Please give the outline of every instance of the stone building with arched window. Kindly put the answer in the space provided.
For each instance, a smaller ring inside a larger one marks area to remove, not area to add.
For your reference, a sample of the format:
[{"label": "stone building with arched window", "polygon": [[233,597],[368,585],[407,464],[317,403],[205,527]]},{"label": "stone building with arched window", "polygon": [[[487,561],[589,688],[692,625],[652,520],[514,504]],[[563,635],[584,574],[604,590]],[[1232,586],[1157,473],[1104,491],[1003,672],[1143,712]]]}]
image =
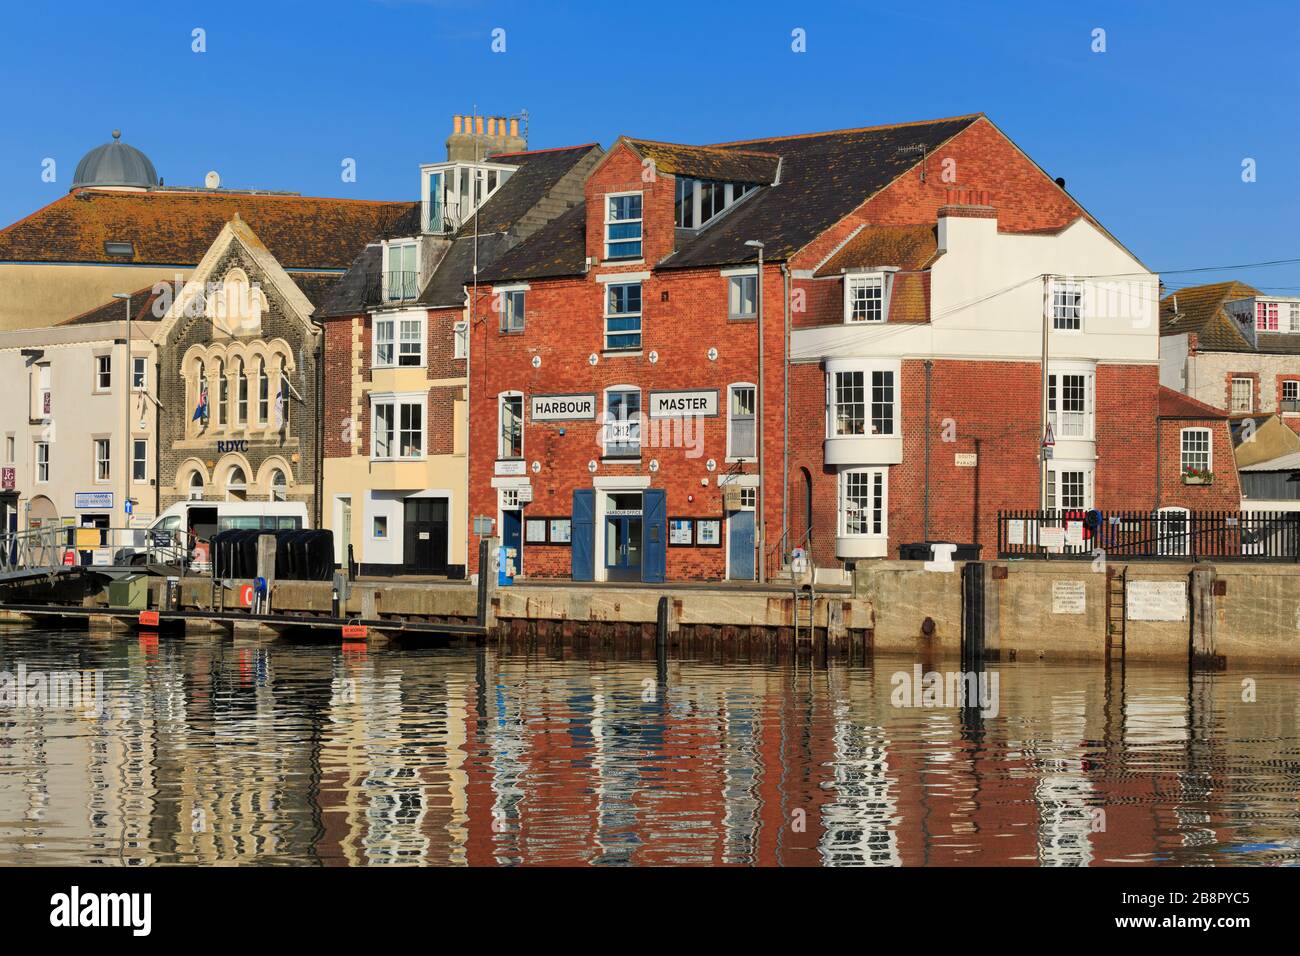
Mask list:
[{"label": "stone building with arched window", "polygon": [[318,526],[317,489],[320,329],[309,319],[314,307],[305,290],[283,268],[239,216],[228,222],[170,307],[157,332],[160,360],[158,396],[163,408],[158,479],[162,509],[179,500],[304,501],[313,524]]}]

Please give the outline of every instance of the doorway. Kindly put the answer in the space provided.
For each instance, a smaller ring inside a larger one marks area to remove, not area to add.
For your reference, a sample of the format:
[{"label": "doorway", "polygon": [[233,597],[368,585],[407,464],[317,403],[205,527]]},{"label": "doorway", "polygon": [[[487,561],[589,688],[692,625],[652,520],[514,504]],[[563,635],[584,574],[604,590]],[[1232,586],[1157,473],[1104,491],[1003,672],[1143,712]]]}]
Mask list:
[{"label": "doorway", "polygon": [[501,516],[501,528],[502,546],[506,548],[507,558],[513,561],[514,575],[522,575],[522,508],[502,509]]},{"label": "doorway", "polygon": [[409,498],[404,500],[404,570],[408,573],[445,575],[448,569],[448,500],[444,498]]},{"label": "doorway", "polygon": [[642,577],[643,540],[643,522],[642,497],[640,493],[622,493],[609,495],[609,506],[605,518],[605,560],[606,578],[610,581],[640,581]]},{"label": "doorway", "polygon": [[755,510],[738,510],[728,513],[728,580],[755,580]]}]

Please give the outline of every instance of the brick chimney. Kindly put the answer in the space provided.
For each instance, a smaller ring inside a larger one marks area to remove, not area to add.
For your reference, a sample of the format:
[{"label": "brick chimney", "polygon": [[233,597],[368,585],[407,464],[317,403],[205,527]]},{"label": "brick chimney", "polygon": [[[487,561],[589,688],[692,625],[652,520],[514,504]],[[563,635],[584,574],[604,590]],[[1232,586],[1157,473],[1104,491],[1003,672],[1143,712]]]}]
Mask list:
[{"label": "brick chimney", "polygon": [[946,192],[946,202],[937,211],[937,236],[939,248],[946,251],[952,248],[951,243],[959,237],[963,237],[967,241],[990,241],[997,231],[997,214],[992,195],[988,190],[967,188],[949,188]]},{"label": "brick chimney", "polygon": [[527,150],[527,141],[520,135],[518,118],[473,116],[460,114],[453,117],[453,131],[446,141],[447,161],[472,161],[476,159],[486,159],[495,154]]}]

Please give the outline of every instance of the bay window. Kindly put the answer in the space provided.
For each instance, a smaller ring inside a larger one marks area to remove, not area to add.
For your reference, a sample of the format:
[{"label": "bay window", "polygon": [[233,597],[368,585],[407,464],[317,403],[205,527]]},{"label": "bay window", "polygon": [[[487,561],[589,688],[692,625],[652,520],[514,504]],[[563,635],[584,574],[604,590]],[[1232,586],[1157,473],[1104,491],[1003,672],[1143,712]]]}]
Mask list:
[{"label": "bay window", "polygon": [[1049,420],[1056,438],[1061,439],[1091,440],[1093,435],[1093,394],[1094,374],[1089,370],[1067,371],[1063,369],[1048,375],[1048,404]]},{"label": "bay window", "polygon": [[374,341],[372,361],[375,368],[394,367],[418,367],[424,364],[425,315],[421,313],[407,313],[375,319],[374,326]]},{"label": "bay window", "polygon": [[1093,482],[1093,465],[1084,463],[1062,463],[1050,466],[1047,473],[1047,510],[1076,511],[1089,510],[1092,506]]},{"label": "bay window", "polygon": [[839,537],[883,536],[887,534],[886,469],[854,469],[841,472],[839,478]]},{"label": "bay window", "polygon": [[424,413],[426,397],[422,392],[402,395],[372,396],[372,458],[379,460],[422,459],[425,445],[425,417]]}]

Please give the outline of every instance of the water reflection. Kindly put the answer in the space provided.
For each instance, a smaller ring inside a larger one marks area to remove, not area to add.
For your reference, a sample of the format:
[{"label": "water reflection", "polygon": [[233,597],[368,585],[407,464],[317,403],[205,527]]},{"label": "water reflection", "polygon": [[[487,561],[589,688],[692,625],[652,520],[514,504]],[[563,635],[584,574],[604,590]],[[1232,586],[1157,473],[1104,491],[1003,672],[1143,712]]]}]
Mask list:
[{"label": "water reflection", "polygon": [[[0,670],[103,670],[104,713],[0,706],[0,864],[300,863],[402,865],[963,865],[1242,864],[1300,861],[1298,687],[1294,672],[1233,671],[1192,676],[1176,666],[1030,663],[995,664],[1001,693],[995,717],[959,707],[899,707],[891,703],[892,675],[937,662],[878,656],[857,663],[698,650],[657,667],[653,657],[516,645],[366,651],[292,643],[268,645],[0,630]],[[1256,680],[1255,701],[1243,700],[1243,677]]]}]

